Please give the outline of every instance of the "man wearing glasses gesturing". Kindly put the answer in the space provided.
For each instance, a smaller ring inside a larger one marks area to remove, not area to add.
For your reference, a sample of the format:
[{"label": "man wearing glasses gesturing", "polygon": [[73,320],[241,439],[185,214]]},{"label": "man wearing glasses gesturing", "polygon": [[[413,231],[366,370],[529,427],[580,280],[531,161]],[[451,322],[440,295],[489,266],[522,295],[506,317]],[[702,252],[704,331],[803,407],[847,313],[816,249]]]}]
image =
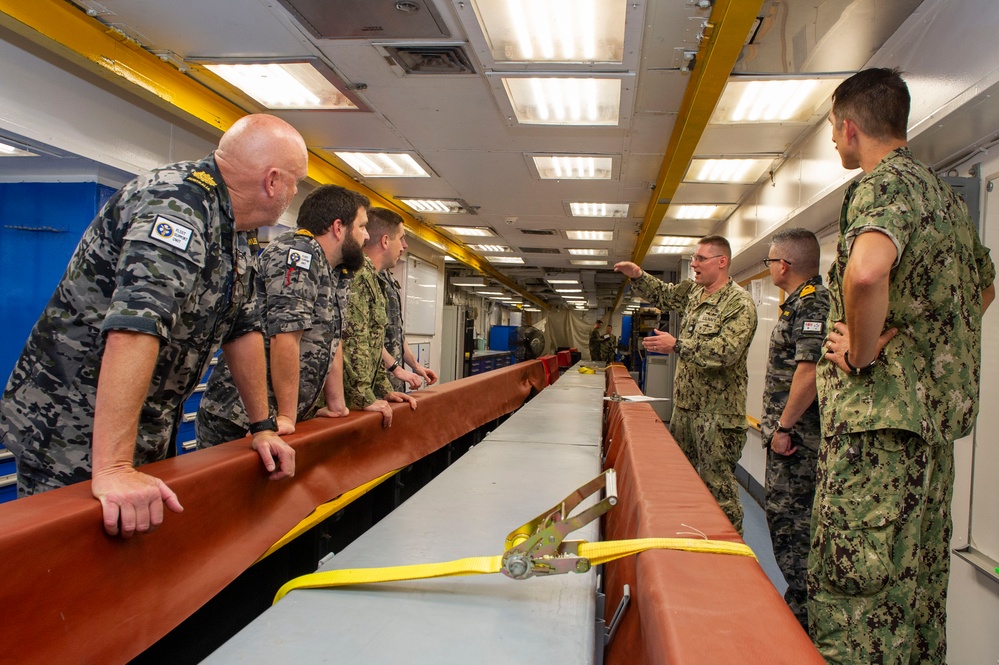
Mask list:
[{"label": "man wearing glasses gesturing", "polygon": [[735,527],[741,534],[743,513],[734,472],[746,440],[747,355],[757,326],[756,308],[749,294],[729,278],[731,250],[726,238],[714,235],[702,238],[691,261],[692,279],[686,279],[677,284],[668,284],[647,274],[633,262],[619,262],[613,268],[634,280],[632,287],[659,308],[681,313],[680,338],[658,330],[642,341],[645,350],[660,353],[675,353],[678,359],[674,387],[674,407],[669,430]]}]

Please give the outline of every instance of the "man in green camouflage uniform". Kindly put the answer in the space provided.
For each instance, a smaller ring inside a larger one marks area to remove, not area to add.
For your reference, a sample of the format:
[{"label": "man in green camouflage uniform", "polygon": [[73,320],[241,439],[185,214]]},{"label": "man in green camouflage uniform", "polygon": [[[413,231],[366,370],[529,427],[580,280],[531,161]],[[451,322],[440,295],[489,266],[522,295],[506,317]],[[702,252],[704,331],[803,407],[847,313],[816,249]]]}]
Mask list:
[{"label": "man in green camouflage uniform", "polygon": [[602,320],[597,320],[594,325],[593,329],[590,331],[588,344],[591,361],[599,361],[603,359],[602,354],[602,347],[601,343],[602,337],[600,329],[603,324]]},{"label": "man in green camouflage uniform", "polygon": [[[267,419],[263,345],[252,297],[253,255],[246,231],[276,222],[297,191],[297,182],[306,176],[308,153],[299,132],[275,116],[251,115],[238,120],[223,136],[215,153],[199,161],[175,164],[138,177],[113,196],[85,232],[58,287],[33,330],[6,387],[0,411],[0,437],[17,458],[19,493],[23,496],[92,478],[92,494],[102,502],[104,527],[111,535],[147,532],[162,522],[164,504],[176,513],[182,509],[176,495],[160,480],[136,470],[136,466],[171,456],[184,400],[193,392],[219,345],[241,368],[238,384],[252,419]],[[251,444],[274,479],[294,474],[294,451],[270,428],[261,428]]]},{"label": "man in green camouflage uniform", "polygon": [[[391,271],[397,263],[378,272],[386,298],[387,320],[383,358],[390,383],[396,391],[405,391],[407,385],[414,390],[420,388],[423,384],[432,385],[437,381],[436,373],[420,364],[406,342],[404,332],[404,323],[402,313],[401,287]],[[370,217],[397,226],[403,223],[401,216],[390,210],[377,207],[369,210]],[[404,252],[408,246],[403,235],[402,244]],[[412,368],[412,372],[405,370],[406,365]]]},{"label": "man in green camouflage uniform", "polygon": [[819,274],[820,247],[816,236],[806,229],[793,228],[778,232],[772,239],[767,264],[773,283],[788,294],[780,307],[781,312],[771,335],[763,396],[762,440],[767,449],[765,508],[776,560],[788,584],[784,598],[802,625],[807,630],[807,560],[810,547],[810,524],[815,484],[816,457],[821,438],[815,378],[816,364],[821,358],[830,298]]},{"label": "man in green camouflage uniform", "polygon": [[907,87],[896,70],[870,69],[849,78],[836,89],[830,118],[833,139],[845,169],[862,168],[866,175],[848,188],[841,213],[838,251],[828,277],[831,300],[826,358],[816,368],[824,442],[820,449],[809,566],[809,618],[813,638],[824,658],[833,663],[945,663],[946,596],[948,583],[954,441],[970,432],[977,415],[980,366],[982,314],[994,297],[995,268],[963,204],[953,190],[913,157],[905,142],[910,101]]},{"label": "man in green camouflage uniform", "polygon": [[383,360],[385,331],[388,322],[386,298],[378,272],[390,268],[397,263],[405,248],[404,229],[401,217],[396,222],[373,215],[369,220],[368,229],[369,238],[364,247],[365,255],[364,263],[353,278],[343,330],[344,395],[348,408],[380,412],[383,417],[383,426],[390,427],[393,416],[389,402],[408,402],[412,409],[416,409],[416,400],[408,394],[392,390]]},{"label": "man in green camouflage uniform", "polygon": [[[298,211],[297,230],[284,233],[268,245],[259,258],[255,285],[258,310],[264,323],[265,346],[268,355],[269,405],[281,435],[294,433],[296,422],[316,416],[337,417],[348,415],[342,387],[341,312],[346,311],[351,275],[364,261],[362,246],[366,239],[368,197],[335,185],[325,185],[311,192]],[[209,447],[243,437],[249,428],[249,421],[227,362],[223,357],[212,373],[197,414],[196,427],[198,448]]]},{"label": "man in green camouflage uniform", "polygon": [[607,363],[611,363],[615,361],[616,357],[617,343],[617,339],[613,334],[613,329],[611,325],[607,325],[604,334],[601,338],[600,347],[600,357]]},{"label": "man in green camouflage uniform", "polygon": [[620,262],[613,268],[633,279],[631,287],[660,309],[681,312],[680,338],[658,330],[642,341],[646,351],[677,354],[677,364],[670,432],[736,529],[741,533],[743,514],[734,470],[746,441],[747,356],[757,325],[756,307],[748,293],[732,281],[728,273],[732,253],[728,240],[718,235],[702,238],[690,263],[695,277],[676,284],[667,284],[645,273],[632,262]]}]

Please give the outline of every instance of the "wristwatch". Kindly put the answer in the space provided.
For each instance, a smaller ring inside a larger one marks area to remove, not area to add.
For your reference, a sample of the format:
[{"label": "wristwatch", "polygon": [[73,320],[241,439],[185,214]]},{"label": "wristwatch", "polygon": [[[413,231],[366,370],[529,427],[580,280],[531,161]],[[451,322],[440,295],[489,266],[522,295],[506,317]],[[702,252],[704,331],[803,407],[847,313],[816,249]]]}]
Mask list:
[{"label": "wristwatch", "polygon": [[395,361],[386,371],[387,373],[391,373],[393,372],[400,367],[399,361]]},{"label": "wristwatch", "polygon": [[275,418],[269,416],[269,418],[249,424],[249,433],[254,434],[267,430],[277,431],[277,423]]},{"label": "wristwatch", "polygon": [[674,346],[673,353],[677,354],[678,357],[680,353],[682,348],[682,343],[680,339],[677,339],[674,344]]},{"label": "wristwatch", "polygon": [[848,349],[844,354],[844,360],[850,371],[850,374],[854,376],[860,376],[869,373],[873,368],[877,360],[877,356],[867,365],[860,367],[855,366],[850,362]]},{"label": "wristwatch", "polygon": [[794,429],[791,427],[787,427],[783,426],[779,420],[777,420],[775,428],[777,432],[782,433],[791,433]]}]

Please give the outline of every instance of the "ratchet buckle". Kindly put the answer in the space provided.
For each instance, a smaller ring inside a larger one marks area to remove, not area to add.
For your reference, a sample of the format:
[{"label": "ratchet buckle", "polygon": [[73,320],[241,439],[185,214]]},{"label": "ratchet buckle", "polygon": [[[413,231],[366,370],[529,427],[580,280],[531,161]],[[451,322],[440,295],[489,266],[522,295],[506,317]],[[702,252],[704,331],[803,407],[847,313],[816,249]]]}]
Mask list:
[{"label": "ratchet buckle", "polygon": [[[617,503],[616,473],[612,468],[602,474],[576,490],[556,506],[523,525],[509,534],[506,540],[506,550],[502,558],[501,572],[511,578],[519,579],[571,572],[586,573],[592,566],[588,559],[578,556],[578,547],[583,541],[563,541],[565,536],[600,517]],[[604,489],[604,498],[576,515],[569,515],[582,501]]]}]

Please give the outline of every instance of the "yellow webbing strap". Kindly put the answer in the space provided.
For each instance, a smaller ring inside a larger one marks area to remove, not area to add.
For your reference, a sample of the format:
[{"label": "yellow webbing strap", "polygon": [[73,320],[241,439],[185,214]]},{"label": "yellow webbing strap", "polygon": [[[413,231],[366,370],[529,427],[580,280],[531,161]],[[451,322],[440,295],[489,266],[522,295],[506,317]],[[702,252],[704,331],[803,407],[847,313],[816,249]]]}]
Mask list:
[{"label": "yellow webbing strap", "polygon": [[272,545],[265,553],[258,558],[257,562],[261,561],[285,545],[324,520],[397,473],[399,470],[394,470],[365,484],[346,492],[334,499],[317,507],[314,511]]},{"label": "yellow webbing strap", "polygon": [[[292,590],[307,588],[323,588],[363,584],[495,573],[501,571],[502,555],[497,556],[473,557],[446,562],[389,567],[334,570],[305,575],[289,581],[279,589],[274,600],[275,604]],[[597,565],[652,549],[667,549],[747,556],[756,559],[753,552],[746,544],[721,541],[676,538],[645,538],[640,539],[600,542],[580,542],[578,549],[579,557],[588,559],[592,565]]]}]

